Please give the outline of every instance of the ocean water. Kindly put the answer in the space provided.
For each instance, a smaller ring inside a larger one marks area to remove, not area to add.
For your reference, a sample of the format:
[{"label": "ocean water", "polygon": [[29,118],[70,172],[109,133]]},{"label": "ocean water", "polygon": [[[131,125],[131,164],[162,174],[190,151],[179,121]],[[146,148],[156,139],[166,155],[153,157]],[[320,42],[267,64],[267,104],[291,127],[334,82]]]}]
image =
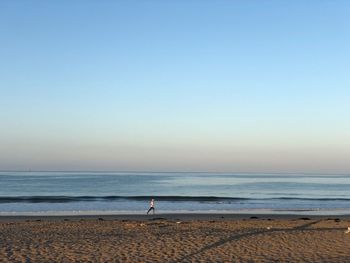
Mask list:
[{"label": "ocean water", "polygon": [[350,214],[350,175],[300,174],[260,174],[226,173],[189,173],[115,172],[0,172],[0,215],[42,214],[46,215],[67,214],[142,214],[146,212],[151,198],[156,198],[156,213],[264,213],[329,214]]}]

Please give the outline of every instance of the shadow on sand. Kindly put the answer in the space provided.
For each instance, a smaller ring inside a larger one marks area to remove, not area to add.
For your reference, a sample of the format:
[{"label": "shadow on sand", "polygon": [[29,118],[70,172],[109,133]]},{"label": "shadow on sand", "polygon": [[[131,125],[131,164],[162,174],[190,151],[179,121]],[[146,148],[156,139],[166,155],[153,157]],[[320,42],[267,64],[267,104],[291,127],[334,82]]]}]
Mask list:
[{"label": "shadow on sand", "polygon": [[318,221],[313,221],[309,223],[305,224],[292,228],[279,228],[269,229],[239,234],[238,235],[234,235],[224,239],[222,239],[216,242],[205,246],[196,251],[185,256],[175,261],[178,262],[182,262],[188,260],[193,257],[206,251],[220,246],[233,241],[237,241],[243,238],[248,237],[254,237],[254,236],[268,233],[285,232],[290,232],[303,230],[304,231],[310,231],[331,230],[338,230],[342,229],[343,231],[343,228],[315,228],[309,229],[307,228],[311,226],[318,223],[323,220],[316,220]]}]

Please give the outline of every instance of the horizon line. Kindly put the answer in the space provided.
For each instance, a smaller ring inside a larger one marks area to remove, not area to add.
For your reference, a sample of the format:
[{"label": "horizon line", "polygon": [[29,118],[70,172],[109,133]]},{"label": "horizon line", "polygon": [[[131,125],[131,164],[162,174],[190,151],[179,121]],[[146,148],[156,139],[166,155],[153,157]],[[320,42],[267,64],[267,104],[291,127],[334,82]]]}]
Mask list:
[{"label": "horizon line", "polygon": [[258,171],[250,172],[226,171],[228,172],[220,171],[166,171],[158,170],[160,171],[140,170],[32,170],[28,169],[24,170],[7,169],[3,170],[0,169],[0,173],[7,172],[61,172],[80,173],[84,172],[91,173],[201,173],[214,174],[212,173],[221,174],[303,174],[307,175],[308,174],[313,175],[317,174],[318,175],[349,175],[350,177],[350,172],[346,173],[342,173],[336,172],[332,173],[326,172],[266,172]]}]

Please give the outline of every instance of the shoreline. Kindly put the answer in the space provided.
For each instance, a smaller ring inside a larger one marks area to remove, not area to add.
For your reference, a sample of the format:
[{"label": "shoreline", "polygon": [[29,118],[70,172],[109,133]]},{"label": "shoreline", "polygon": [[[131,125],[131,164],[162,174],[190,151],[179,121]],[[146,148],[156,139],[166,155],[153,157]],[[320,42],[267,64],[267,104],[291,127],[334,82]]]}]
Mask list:
[{"label": "shoreline", "polygon": [[265,220],[324,220],[335,219],[350,220],[350,214],[342,215],[318,215],[296,214],[262,214],[244,213],[240,214],[214,213],[211,214],[207,213],[177,213],[171,214],[166,213],[166,214],[145,215],[137,214],[122,214],[114,215],[116,214],[76,215],[4,215],[0,215],[0,222],[9,222],[32,221],[54,221],[69,220],[73,221],[86,220],[99,220],[134,221],[148,221],[152,220],[181,221],[210,221],[214,220],[219,221],[235,221],[252,219]]}]

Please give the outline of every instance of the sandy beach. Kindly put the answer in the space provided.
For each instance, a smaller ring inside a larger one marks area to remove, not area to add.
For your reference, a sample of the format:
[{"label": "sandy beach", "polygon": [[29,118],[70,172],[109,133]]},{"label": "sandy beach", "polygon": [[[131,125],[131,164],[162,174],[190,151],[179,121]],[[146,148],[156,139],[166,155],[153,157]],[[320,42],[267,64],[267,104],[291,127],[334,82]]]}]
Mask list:
[{"label": "sandy beach", "polygon": [[32,217],[0,217],[1,244],[0,253],[0,262],[350,262],[350,234],[344,233],[350,222],[350,216],[335,217],[284,215],[169,215],[141,216],[134,215],[130,216],[122,216]]}]

